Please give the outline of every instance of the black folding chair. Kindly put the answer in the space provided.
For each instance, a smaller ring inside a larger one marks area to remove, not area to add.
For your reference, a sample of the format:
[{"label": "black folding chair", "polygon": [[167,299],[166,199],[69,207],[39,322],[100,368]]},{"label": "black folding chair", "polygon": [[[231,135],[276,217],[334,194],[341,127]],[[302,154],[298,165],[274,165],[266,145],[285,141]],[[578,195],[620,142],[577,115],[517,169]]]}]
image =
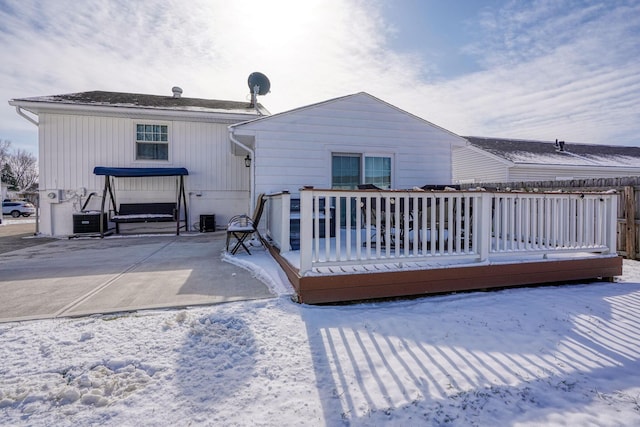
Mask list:
[{"label": "black folding chair", "polygon": [[[252,255],[245,243],[247,239],[255,233],[261,241],[262,239],[258,230],[258,225],[264,209],[264,205],[266,201],[263,193],[258,196],[255,212],[252,218],[244,214],[235,216],[231,218],[227,226],[226,247],[226,251],[235,254],[241,247],[250,255]],[[229,247],[232,238],[234,238],[235,242],[230,252]]]}]

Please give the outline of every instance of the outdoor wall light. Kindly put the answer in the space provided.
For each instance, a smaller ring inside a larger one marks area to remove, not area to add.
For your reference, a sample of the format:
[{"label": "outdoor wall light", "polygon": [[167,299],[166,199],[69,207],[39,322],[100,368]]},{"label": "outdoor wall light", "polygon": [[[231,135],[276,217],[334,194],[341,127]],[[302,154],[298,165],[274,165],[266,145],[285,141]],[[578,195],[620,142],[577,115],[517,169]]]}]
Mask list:
[{"label": "outdoor wall light", "polygon": [[248,153],[244,159],[244,162],[246,167],[250,167],[251,166],[251,162],[252,160],[249,154]]}]

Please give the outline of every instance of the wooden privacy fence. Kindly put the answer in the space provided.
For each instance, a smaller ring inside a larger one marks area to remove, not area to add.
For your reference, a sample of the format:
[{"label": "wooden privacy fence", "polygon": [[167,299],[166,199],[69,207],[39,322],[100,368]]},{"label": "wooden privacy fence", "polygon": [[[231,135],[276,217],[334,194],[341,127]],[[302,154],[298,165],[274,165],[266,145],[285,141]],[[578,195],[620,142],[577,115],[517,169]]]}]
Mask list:
[{"label": "wooden privacy fence", "polygon": [[493,183],[461,184],[461,188],[466,189],[481,187],[487,189],[505,191],[547,192],[553,191],[578,192],[586,192],[616,190],[618,207],[617,230],[617,242],[616,249],[619,254],[630,259],[640,259],[640,177],[622,177],[618,178],[603,178],[550,181],[536,181]]}]

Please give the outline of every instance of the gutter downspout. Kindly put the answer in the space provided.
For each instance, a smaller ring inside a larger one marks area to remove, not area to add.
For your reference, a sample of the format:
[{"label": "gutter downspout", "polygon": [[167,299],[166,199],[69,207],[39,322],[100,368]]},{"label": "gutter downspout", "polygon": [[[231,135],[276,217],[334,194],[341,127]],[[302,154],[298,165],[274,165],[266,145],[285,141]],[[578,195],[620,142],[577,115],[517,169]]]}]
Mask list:
[{"label": "gutter downspout", "polygon": [[24,118],[33,124],[37,126],[39,126],[39,122],[34,119],[23,112],[21,107],[19,106],[15,106],[17,114]]},{"label": "gutter downspout", "polygon": [[[34,235],[39,235],[40,233],[39,227],[40,211],[40,192],[38,192],[38,198],[36,207],[35,230]],[[31,123],[39,127],[39,122],[22,111],[22,109],[20,106],[16,106],[16,111],[18,115],[24,118]],[[51,222],[52,236],[53,234],[53,219]]]},{"label": "gutter downspout", "polygon": [[229,132],[229,137],[232,142],[243,149],[249,152],[250,156],[252,157],[252,161],[250,167],[250,199],[249,214],[253,216],[253,211],[255,204],[255,151],[251,149],[247,146],[236,139],[233,132],[233,128],[231,126],[228,128]]}]

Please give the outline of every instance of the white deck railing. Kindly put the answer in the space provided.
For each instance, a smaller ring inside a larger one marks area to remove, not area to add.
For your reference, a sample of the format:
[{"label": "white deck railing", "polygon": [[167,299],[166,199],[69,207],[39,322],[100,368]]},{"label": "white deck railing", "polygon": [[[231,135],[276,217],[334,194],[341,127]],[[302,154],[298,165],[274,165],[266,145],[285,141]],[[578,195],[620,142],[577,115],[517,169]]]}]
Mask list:
[{"label": "white deck railing", "polygon": [[[598,252],[615,254],[617,207],[615,194],[593,193],[586,194],[566,193],[503,193],[460,191],[379,191],[373,190],[351,191],[302,189],[300,194],[299,235],[300,273],[304,274],[316,267],[410,261],[447,260],[467,260],[471,262],[484,262],[499,258],[537,254]],[[283,254],[290,250],[290,194],[283,193],[271,196],[268,208],[268,235]]]}]

